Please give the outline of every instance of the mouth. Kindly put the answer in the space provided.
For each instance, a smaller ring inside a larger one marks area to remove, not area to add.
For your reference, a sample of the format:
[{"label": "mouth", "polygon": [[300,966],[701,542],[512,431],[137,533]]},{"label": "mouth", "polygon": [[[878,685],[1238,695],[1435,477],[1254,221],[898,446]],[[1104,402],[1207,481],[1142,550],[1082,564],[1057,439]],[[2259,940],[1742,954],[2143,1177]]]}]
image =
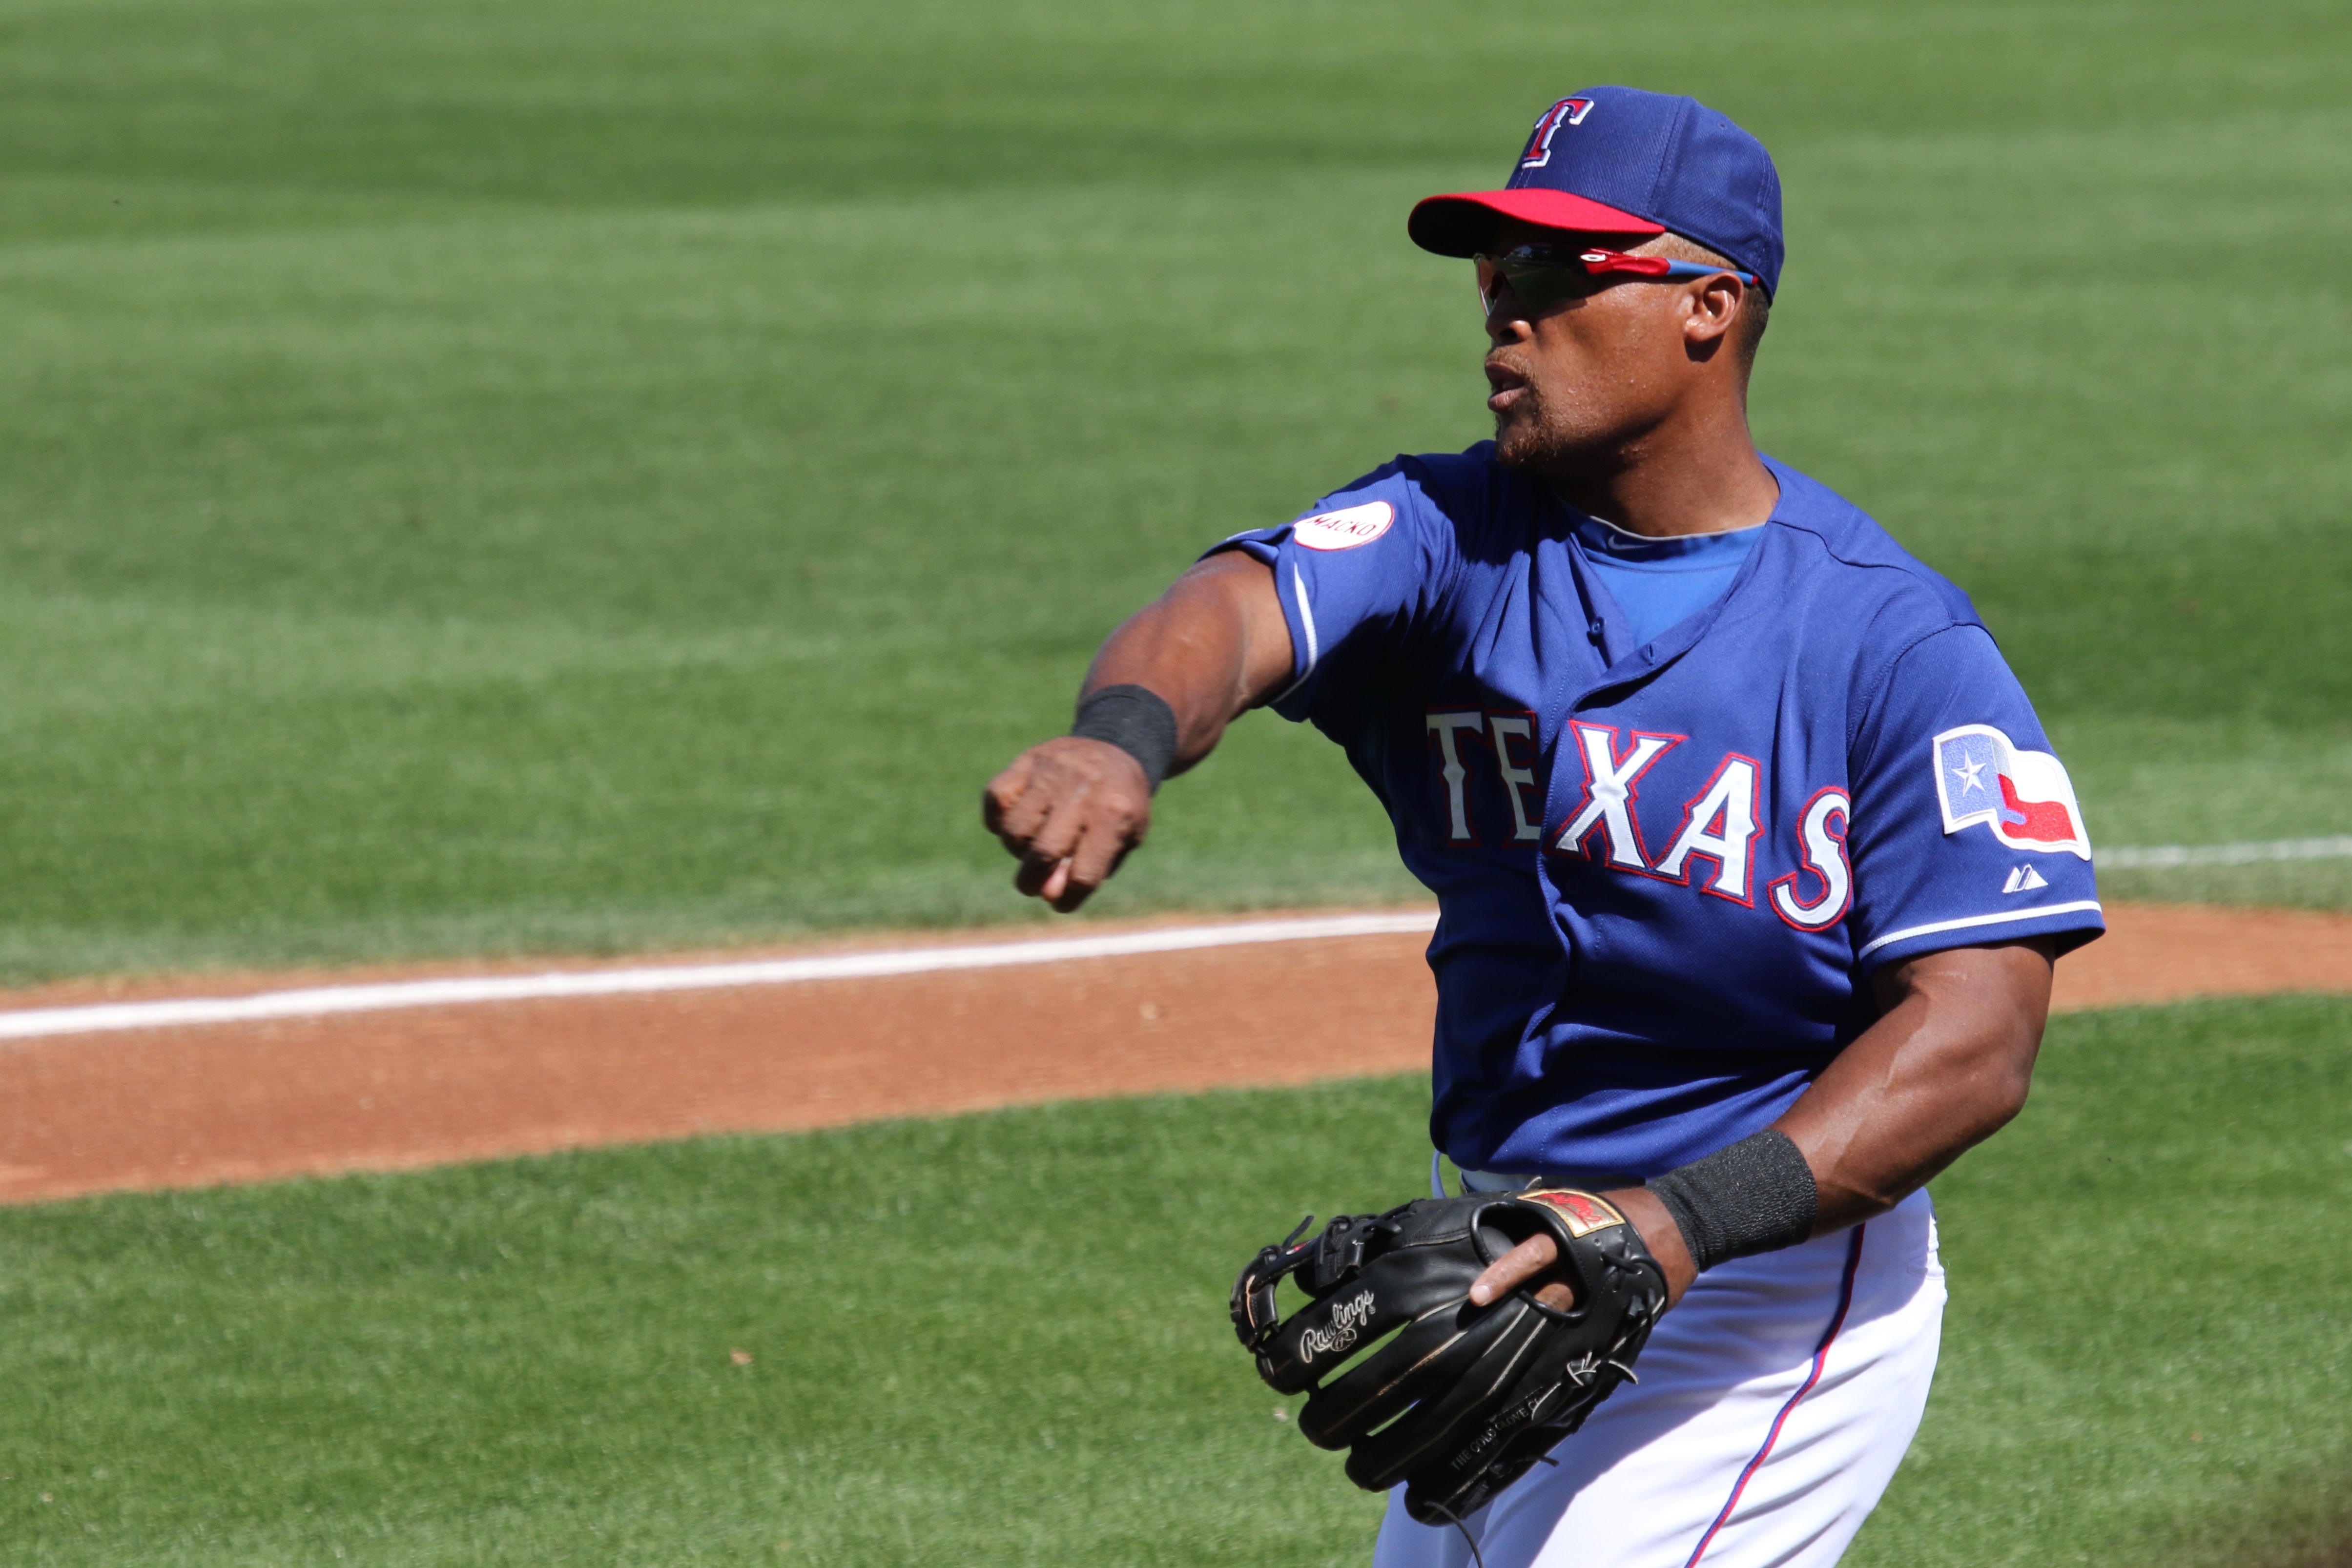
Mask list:
[{"label": "mouth", "polygon": [[1499,416],[1529,398],[1528,380],[1523,373],[1505,363],[1490,359],[1485,364],[1485,373],[1492,389],[1487,403],[1489,410]]}]

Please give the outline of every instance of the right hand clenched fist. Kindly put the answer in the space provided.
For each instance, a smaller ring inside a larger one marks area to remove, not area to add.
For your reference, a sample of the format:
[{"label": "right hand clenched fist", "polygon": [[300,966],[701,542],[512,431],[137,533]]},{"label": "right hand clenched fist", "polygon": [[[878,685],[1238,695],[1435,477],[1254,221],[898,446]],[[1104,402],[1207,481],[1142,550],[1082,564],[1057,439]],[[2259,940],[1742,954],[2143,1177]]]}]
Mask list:
[{"label": "right hand clenched fist", "polygon": [[983,795],[983,820],[1021,864],[1014,881],[1018,889],[1065,913],[1077,909],[1143,839],[1149,828],[1151,792],[1142,765],[1129,752],[1106,742],[1063,736],[1031,748],[990,783]]}]

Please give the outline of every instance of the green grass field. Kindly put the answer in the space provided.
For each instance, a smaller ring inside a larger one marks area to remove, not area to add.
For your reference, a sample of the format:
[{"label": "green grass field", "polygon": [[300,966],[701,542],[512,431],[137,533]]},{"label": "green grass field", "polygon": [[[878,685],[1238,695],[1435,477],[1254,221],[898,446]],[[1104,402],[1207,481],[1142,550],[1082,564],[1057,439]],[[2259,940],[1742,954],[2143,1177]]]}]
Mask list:
[{"label": "green grass field", "polygon": [[[1461,447],[1483,433],[1469,280],[1403,240],[1412,199],[1498,178],[1531,115],[1570,87],[1612,79],[1701,94],[1765,137],[1787,179],[1792,258],[1756,389],[1763,443],[1856,498],[1977,595],[2068,757],[2102,843],[2199,843],[2352,833],[2352,13],[2337,3],[1649,5],[1635,10],[1391,0],[799,4],[761,0],[0,0],[0,978],[520,950],[622,951],[757,939],[818,928],[1031,919],[975,821],[978,787],[1021,744],[1055,729],[1097,638],[1209,541],[1288,512],[1396,451]],[[1360,1564],[1376,1511],[1280,1421],[1223,1327],[1223,1281],[1298,1208],[1384,1205],[1421,1180],[1424,1085],[1391,1080],[610,1152],[419,1174],[0,1210],[0,1563],[61,1563]],[[2289,999],[2062,1019],[2026,1118],[1938,1183],[1955,1289],[1943,1376],[1918,1447],[1850,1561],[1872,1568],[2268,1568],[2345,1526],[2352,1004]],[[1317,736],[1262,719],[1163,798],[1157,833],[1100,908],[1233,908],[1411,897],[1371,801]],[[2352,907],[2352,861],[2107,878],[2111,894]]]},{"label": "green grass field", "polygon": [[[1223,1296],[1234,1268],[1310,1202],[1320,1211],[1387,1206],[1424,1181],[1425,1085],[1404,1078],[1291,1091],[1102,1102],[787,1138],[712,1141],[395,1176],[69,1203],[0,1212],[0,1552],[10,1564],[551,1564],[1056,1565],[1360,1565],[1379,1509],[1284,1422],[1230,1335]],[[2055,1025],[2026,1115],[1937,1183],[1953,1294],[1937,1394],[1912,1457],[1848,1561],[1858,1568],[2270,1567],[2343,1518],[2352,1452],[2342,1397],[2352,1330],[2352,1257],[2339,1245],[2352,1169],[2352,1000],[2285,999],[2069,1016]]]},{"label": "green grass field", "polygon": [[[2351,317],[2337,281],[2352,245],[2352,15],[2336,4],[1645,6],[1634,12],[1472,4],[793,4],[776,0],[0,0],[0,976],[510,949],[623,949],[753,938],[816,926],[1025,919],[974,820],[977,788],[1020,744],[1055,729],[1097,637],[1210,540],[1288,511],[1398,450],[1458,447],[1482,433],[1468,280],[1402,238],[1411,199],[1498,176],[1531,114],[1568,86],[1612,79],[1700,93],[1758,130],[1783,163],[1794,249],[1756,395],[1765,444],[1850,492],[1977,594],[2075,767],[2095,836],[2111,844],[2204,842],[2352,831]],[[1269,719],[1166,798],[1158,836],[1103,907],[1242,906],[1403,896],[1381,822],[1329,747]],[[2121,878],[2116,891],[2347,904],[2352,861],[2213,878]]]}]

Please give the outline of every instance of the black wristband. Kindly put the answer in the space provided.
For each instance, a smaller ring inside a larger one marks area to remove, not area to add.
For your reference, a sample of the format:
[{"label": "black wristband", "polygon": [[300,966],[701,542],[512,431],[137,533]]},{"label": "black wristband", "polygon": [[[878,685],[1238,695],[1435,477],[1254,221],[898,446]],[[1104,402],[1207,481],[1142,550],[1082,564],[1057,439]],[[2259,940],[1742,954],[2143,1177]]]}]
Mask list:
[{"label": "black wristband", "polygon": [[1809,1239],[1819,1214],[1818,1191],[1806,1159],[1785,1132],[1768,1129],[1647,1183],[1678,1224],[1698,1270],[1703,1271],[1729,1259],[1780,1249]]},{"label": "black wristband", "polygon": [[1179,731],[1177,719],[1169,702],[1141,685],[1119,684],[1089,692],[1081,700],[1070,734],[1108,742],[1128,752],[1141,766],[1154,793],[1168,773],[1176,753]]}]

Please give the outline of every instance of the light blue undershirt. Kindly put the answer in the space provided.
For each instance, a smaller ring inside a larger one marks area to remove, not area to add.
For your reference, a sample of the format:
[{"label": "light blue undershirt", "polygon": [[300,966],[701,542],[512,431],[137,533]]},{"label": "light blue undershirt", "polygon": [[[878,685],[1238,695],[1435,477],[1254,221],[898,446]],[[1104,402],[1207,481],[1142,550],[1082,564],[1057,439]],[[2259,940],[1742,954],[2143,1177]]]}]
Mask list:
[{"label": "light blue undershirt", "polygon": [[1633,646],[1645,643],[1724,596],[1761,532],[1763,524],[1725,532],[1653,539],[1627,532],[1598,519],[1584,519],[1574,526],[1571,535],[1621,612]]}]

